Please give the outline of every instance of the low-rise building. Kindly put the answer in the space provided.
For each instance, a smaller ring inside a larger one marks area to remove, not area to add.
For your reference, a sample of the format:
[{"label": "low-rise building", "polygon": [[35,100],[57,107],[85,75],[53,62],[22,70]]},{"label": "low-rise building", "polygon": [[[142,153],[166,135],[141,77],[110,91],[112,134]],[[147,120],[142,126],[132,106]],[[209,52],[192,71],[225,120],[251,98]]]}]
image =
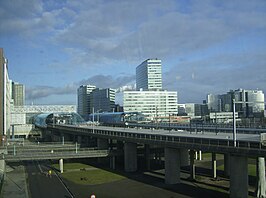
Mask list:
[{"label": "low-rise building", "polygon": [[123,98],[123,102],[124,112],[140,112],[142,113],[152,120],[154,120],[159,117],[162,117],[172,115],[177,115],[178,112],[177,107],[177,92],[171,91],[125,91],[124,94]]}]

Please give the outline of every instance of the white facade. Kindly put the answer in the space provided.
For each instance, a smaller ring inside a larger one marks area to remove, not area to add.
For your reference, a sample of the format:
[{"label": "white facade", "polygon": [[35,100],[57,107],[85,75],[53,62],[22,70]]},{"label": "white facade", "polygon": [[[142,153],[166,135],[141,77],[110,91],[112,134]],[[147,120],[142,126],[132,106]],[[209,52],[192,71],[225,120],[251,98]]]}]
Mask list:
[{"label": "white facade", "polygon": [[8,63],[7,59],[4,58],[4,62],[2,66],[3,66],[3,72],[1,78],[2,80],[3,78],[3,85],[2,83],[3,89],[3,96],[1,92],[2,102],[3,100],[3,107],[2,109],[3,111],[1,116],[3,120],[3,126],[1,126],[1,134],[6,135],[8,135],[10,132],[10,119],[11,117],[10,112],[12,100],[11,93],[11,85],[12,81],[9,79],[8,68]]},{"label": "white facade", "polygon": [[[233,122],[233,112],[211,112],[210,114],[210,118],[211,122],[216,123],[228,123]],[[238,116],[239,118],[237,111],[235,114],[235,118],[238,119]]]},{"label": "white facade", "polygon": [[124,112],[140,112],[152,119],[156,118],[157,117],[167,116],[175,114],[175,116],[178,112],[177,107],[177,92],[163,91],[125,91],[124,94],[123,100]]},{"label": "white facade", "polygon": [[152,91],[158,90],[162,90],[162,75],[161,60],[157,59],[147,59],[136,68],[136,90],[140,90],[141,89],[145,91],[149,90]]}]

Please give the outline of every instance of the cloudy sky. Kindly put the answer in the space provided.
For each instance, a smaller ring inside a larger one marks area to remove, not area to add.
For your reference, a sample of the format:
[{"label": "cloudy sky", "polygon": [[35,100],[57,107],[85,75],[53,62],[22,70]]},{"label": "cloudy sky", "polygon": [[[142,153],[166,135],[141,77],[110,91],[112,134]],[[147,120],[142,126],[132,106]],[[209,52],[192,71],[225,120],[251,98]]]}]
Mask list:
[{"label": "cloudy sky", "polygon": [[135,67],[147,58],[158,58],[162,60],[163,80],[163,87],[168,90],[178,92],[180,103],[191,102],[200,102],[205,99],[207,93],[224,93],[232,89],[242,88],[247,89],[262,89],[266,94],[266,0],[236,0],[232,1],[222,0],[127,0],[80,0],[76,1],[70,0],[0,0],[0,47],[4,48],[5,57],[9,60],[9,75],[12,80],[25,84],[27,103],[44,104],[76,104],[76,91],[80,84],[92,84],[102,88],[110,87],[115,88],[135,83]]}]

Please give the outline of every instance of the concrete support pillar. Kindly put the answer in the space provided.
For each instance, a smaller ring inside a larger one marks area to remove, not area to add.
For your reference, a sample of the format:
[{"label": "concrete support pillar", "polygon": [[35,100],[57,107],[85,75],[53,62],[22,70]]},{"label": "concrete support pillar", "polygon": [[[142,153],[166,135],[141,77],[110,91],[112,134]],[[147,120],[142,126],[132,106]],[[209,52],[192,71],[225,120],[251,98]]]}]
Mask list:
[{"label": "concrete support pillar", "polygon": [[180,150],[180,166],[188,166],[189,164],[189,154],[188,149],[182,149],[184,148],[178,150]]},{"label": "concrete support pillar", "polygon": [[261,157],[258,157],[257,160],[257,179],[256,196],[258,198],[265,198],[266,196],[266,191],[265,174],[265,158]]},{"label": "concrete support pillar", "polygon": [[110,167],[111,169],[115,169],[116,168],[115,163],[115,156],[111,156],[110,159]]},{"label": "concrete support pillar", "polygon": [[217,168],[216,153],[212,153],[212,176],[215,180],[217,177],[217,172],[216,168]]},{"label": "concrete support pillar", "polygon": [[199,159],[201,162],[202,158],[202,152],[203,151],[199,150]]},{"label": "concrete support pillar", "polygon": [[198,153],[199,152],[195,151],[195,160],[198,160]]},{"label": "concrete support pillar", "polygon": [[63,159],[60,159],[59,161],[59,165],[60,173],[63,173]]},{"label": "concrete support pillar", "polygon": [[145,143],[144,149],[145,147],[144,159],[145,157],[145,166],[146,170],[150,170],[150,145],[146,144]]},{"label": "concrete support pillar", "polygon": [[230,197],[233,198],[247,198],[248,196],[248,161],[246,156],[244,156],[230,155]]},{"label": "concrete support pillar", "polygon": [[123,141],[118,141],[117,139],[116,144],[116,146],[118,153],[121,153],[121,155],[116,156],[117,165],[120,164],[124,164],[124,155],[123,157],[124,149],[124,145]]},{"label": "concrete support pillar", "polygon": [[230,175],[230,154],[224,154],[224,172],[225,176],[229,177]]},{"label": "concrete support pillar", "polygon": [[195,155],[195,151],[194,150],[190,150],[189,152],[190,158],[190,179],[195,180],[196,177],[194,176],[196,176],[194,159]]},{"label": "concrete support pillar", "polygon": [[165,152],[165,183],[168,184],[175,184],[180,183],[180,156],[179,149],[169,148],[166,147],[164,150]]},{"label": "concrete support pillar", "polygon": [[124,147],[124,154],[125,170],[127,172],[135,172],[137,169],[137,144],[135,143],[125,142]]}]

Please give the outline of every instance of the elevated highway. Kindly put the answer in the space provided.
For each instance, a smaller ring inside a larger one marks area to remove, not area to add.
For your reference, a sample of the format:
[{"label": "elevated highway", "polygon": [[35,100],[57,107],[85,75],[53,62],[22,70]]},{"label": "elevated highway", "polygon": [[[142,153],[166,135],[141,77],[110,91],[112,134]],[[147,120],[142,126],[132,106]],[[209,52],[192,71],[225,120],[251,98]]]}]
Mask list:
[{"label": "elevated highway", "polygon": [[[124,154],[124,163],[125,171],[132,172],[137,170],[137,144],[143,144],[145,148],[145,162],[149,167],[150,156],[149,145],[155,145],[164,148],[165,174],[165,184],[172,184],[180,183],[180,166],[185,163],[188,163],[188,155],[190,159],[189,161],[190,169],[191,179],[195,179],[195,168],[194,161],[195,151],[203,151],[212,153],[212,163],[213,177],[216,178],[216,153],[220,153],[224,154],[224,169],[227,175],[230,175],[230,197],[248,197],[248,157],[257,158],[258,184],[258,194],[265,196],[265,164],[266,148],[262,140],[264,136],[265,129],[244,129],[238,130],[236,141],[236,146],[234,146],[233,135],[233,129],[213,126],[191,126],[187,125],[182,128],[178,126],[175,128],[169,125],[156,127],[154,125],[130,126],[118,127],[96,126],[58,125],[48,125],[46,129],[51,134],[55,134],[63,137],[68,134],[80,140],[84,137],[88,136],[97,138],[98,149],[108,149],[110,140],[122,141]],[[110,164],[114,164],[114,156],[110,158]]]},{"label": "elevated highway", "polygon": [[151,128],[151,129],[136,128],[118,127],[94,126],[84,126],[62,125],[50,125],[46,128],[51,131],[67,133],[77,135],[87,135],[98,138],[109,139],[114,139],[122,141],[132,142],[137,143],[159,145],[164,147],[179,148],[185,148],[189,149],[202,150],[208,152],[227,153],[231,153],[235,154],[248,156],[253,157],[262,157],[266,156],[266,147],[261,142],[261,133],[256,133],[246,134],[242,133],[237,135],[237,145],[238,146],[234,147],[232,134],[222,132],[216,133],[200,130],[202,131],[182,131],[158,129]]}]

